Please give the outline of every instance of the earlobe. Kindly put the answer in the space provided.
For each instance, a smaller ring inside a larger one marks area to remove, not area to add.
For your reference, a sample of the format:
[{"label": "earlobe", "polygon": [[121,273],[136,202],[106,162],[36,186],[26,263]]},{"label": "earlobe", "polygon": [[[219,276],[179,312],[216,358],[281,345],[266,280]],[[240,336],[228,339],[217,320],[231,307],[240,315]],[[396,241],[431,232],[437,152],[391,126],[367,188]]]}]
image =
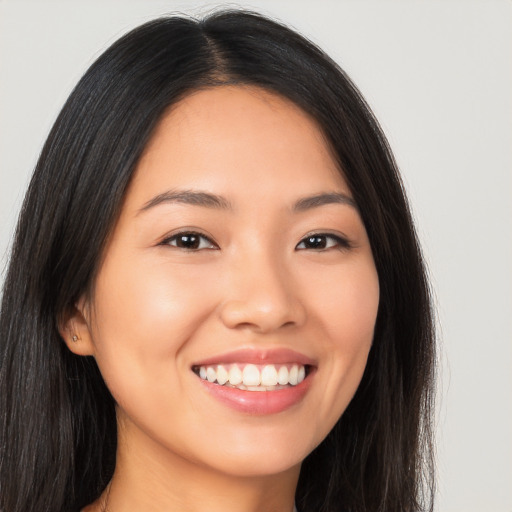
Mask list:
[{"label": "earlobe", "polygon": [[87,356],[94,355],[94,346],[90,330],[89,323],[86,313],[86,308],[85,301],[80,299],[77,303],[69,308],[61,317],[58,322],[59,333],[70,351],[77,355]]}]

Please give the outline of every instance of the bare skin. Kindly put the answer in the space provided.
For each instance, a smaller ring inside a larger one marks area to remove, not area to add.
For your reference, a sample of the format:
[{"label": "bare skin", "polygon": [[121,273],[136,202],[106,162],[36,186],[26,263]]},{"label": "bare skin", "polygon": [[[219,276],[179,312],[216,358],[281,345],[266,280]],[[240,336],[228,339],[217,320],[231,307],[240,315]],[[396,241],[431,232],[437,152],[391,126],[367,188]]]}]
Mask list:
[{"label": "bare skin", "polygon": [[[326,437],[349,403],[360,382],[372,342],[379,297],[379,283],[367,234],[349,189],[315,121],[289,101],[255,87],[223,86],[190,94],[166,113],[139,163],[96,280],[93,295],[81,297],[75,313],[61,329],[70,349],[77,354],[94,356],[117,405],[119,439],[116,468],[110,488],[85,511],[133,512],[137,511],[216,512],[291,512],[302,460]],[[228,390],[227,403],[218,392],[220,385],[199,376],[202,361],[215,361],[229,369],[233,350],[246,354],[256,353],[276,369],[285,362],[291,374],[292,365],[306,368],[303,384],[285,384],[282,399],[269,406],[265,399],[248,406],[237,402],[244,393],[273,394],[278,387],[263,391]],[[70,341],[75,332],[79,342]]]}]

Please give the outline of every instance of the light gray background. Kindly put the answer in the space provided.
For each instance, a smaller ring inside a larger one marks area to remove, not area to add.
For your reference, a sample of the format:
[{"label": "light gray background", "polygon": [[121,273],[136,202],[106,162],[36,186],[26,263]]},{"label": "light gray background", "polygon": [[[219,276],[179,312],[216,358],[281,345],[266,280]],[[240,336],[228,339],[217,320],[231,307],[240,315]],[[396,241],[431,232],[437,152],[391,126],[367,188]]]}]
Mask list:
[{"label": "light gray background", "polygon": [[[402,169],[433,278],[438,303],[441,338],[441,377],[438,407],[438,449],[439,489],[437,512],[512,512],[512,285],[512,63],[512,2],[508,0],[417,1],[413,0],[267,1],[237,2],[281,18],[322,46],[341,64],[365,94],[385,129]],[[96,56],[128,29],[168,11],[203,12],[214,7],[216,3],[145,0],[53,1],[0,0],[0,264],[4,270],[15,220],[31,172],[46,135],[71,88]]]}]

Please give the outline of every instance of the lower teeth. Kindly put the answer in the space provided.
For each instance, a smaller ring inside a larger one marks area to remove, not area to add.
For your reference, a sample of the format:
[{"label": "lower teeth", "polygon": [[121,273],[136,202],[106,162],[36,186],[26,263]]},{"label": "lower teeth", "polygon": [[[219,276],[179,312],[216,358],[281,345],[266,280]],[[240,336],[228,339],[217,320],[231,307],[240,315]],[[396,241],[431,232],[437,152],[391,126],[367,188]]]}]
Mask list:
[{"label": "lower teeth", "polygon": [[241,384],[235,386],[229,383],[227,383],[222,386],[227,387],[243,390],[260,392],[265,391],[272,391],[284,389],[292,386],[286,385],[264,386],[248,386]]}]

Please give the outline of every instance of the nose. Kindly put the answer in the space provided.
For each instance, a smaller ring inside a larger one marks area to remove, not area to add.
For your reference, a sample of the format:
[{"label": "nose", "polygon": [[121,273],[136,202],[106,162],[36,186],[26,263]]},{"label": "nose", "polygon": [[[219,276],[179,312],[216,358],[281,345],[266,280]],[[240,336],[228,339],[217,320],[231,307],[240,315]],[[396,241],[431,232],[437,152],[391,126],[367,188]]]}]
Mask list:
[{"label": "nose", "polygon": [[306,315],[306,310],[297,285],[291,273],[284,264],[280,264],[271,257],[266,257],[260,254],[247,258],[242,258],[237,262],[230,265],[229,278],[225,291],[225,298],[220,308],[220,316],[223,323],[229,328],[247,328],[259,333],[268,333],[285,327],[298,326],[304,323]]}]

